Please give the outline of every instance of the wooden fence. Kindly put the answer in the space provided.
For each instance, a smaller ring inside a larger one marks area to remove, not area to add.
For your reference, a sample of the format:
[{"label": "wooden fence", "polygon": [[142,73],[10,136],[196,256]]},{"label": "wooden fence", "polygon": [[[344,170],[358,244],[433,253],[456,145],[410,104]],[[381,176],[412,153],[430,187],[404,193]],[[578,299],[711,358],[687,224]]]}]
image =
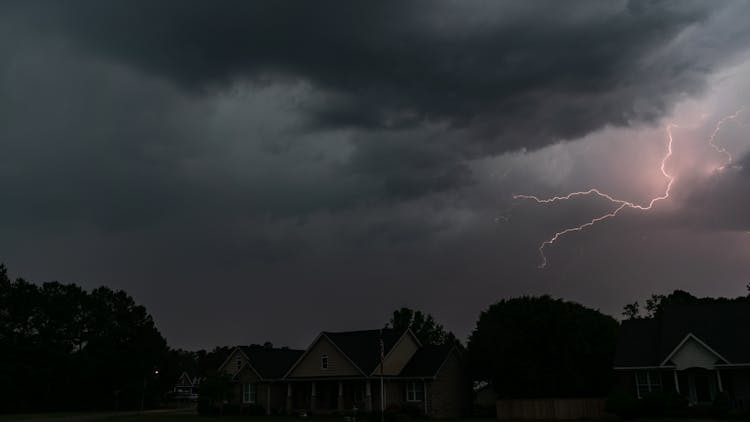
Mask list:
[{"label": "wooden fence", "polygon": [[520,399],[498,400],[496,404],[497,414],[497,418],[502,420],[521,419],[526,419],[530,420],[539,419],[555,420],[576,419],[590,419],[603,418],[607,416],[604,410],[605,404],[605,400],[601,398],[582,398],[578,399]]}]

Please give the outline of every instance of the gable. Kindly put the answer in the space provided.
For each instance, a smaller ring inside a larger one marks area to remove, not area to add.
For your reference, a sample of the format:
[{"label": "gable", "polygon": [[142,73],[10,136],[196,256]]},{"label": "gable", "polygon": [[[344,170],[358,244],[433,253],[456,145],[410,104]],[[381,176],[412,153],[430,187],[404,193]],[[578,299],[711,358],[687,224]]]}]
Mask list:
[{"label": "gable", "polygon": [[704,344],[700,342],[692,335],[688,335],[684,341],[675,349],[668,360],[672,362],[678,370],[681,370],[694,367],[709,369],[714,369],[715,363],[723,363],[723,359]]},{"label": "gable", "polygon": [[188,387],[193,386],[193,383],[191,379],[186,372],[183,372],[177,383],[177,386],[184,387]]},{"label": "gable", "polygon": [[[401,337],[388,353],[383,364],[383,375],[398,375],[418,350],[420,346],[418,342],[410,330],[407,330]],[[371,374],[376,375],[380,374],[381,365],[379,363]]]},{"label": "gable", "polygon": [[246,357],[242,351],[237,347],[229,356],[221,366],[218,372],[222,372],[231,376],[234,376],[244,365],[248,363]]},{"label": "gable", "polygon": [[[362,373],[325,335],[320,335],[318,338],[292,369],[288,375],[290,377],[316,377],[339,376],[359,376],[363,375]],[[328,369],[321,369],[321,357],[325,354],[328,358]]]}]

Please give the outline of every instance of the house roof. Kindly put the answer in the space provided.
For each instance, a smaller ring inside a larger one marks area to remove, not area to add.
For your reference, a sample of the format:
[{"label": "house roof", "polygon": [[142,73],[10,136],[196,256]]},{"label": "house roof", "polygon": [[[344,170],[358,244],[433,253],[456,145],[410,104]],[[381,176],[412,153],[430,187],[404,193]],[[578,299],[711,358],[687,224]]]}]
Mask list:
[{"label": "house roof", "polygon": [[436,376],[440,368],[448,357],[449,353],[453,350],[455,346],[449,344],[436,346],[432,345],[424,346],[417,351],[411,358],[399,375],[401,377],[431,377]]},{"label": "house roof", "polygon": [[615,367],[659,366],[690,333],[731,363],[750,363],[750,338],[743,333],[750,322],[750,303],[734,302],[723,303],[666,305],[658,317],[650,319],[624,321],[621,326],[615,358]]},{"label": "house roof", "polygon": [[323,332],[323,334],[332,342],[361,370],[366,374],[370,374],[377,366],[381,360],[381,349],[380,342],[382,334],[384,356],[391,350],[398,340],[405,332],[387,328],[381,330],[370,330],[339,332]]},{"label": "house roof", "polygon": [[285,348],[273,348],[249,346],[240,346],[240,348],[247,357],[252,368],[264,379],[280,379],[299,358],[305,351]]}]

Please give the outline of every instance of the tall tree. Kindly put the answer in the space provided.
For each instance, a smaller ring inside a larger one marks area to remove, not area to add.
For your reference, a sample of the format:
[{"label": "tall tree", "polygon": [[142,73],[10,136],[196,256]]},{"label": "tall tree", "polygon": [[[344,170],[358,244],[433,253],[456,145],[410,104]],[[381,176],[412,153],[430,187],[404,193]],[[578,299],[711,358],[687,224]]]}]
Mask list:
[{"label": "tall tree", "polygon": [[500,301],[481,313],[468,342],[469,362],[475,380],[490,381],[500,397],[541,397],[574,396],[606,393],[610,385],[612,362],[618,325],[616,320],[596,310],[587,308],[582,305],[542,296],[517,298]]},{"label": "tall tree", "polygon": [[157,399],[173,380],[168,383],[158,377],[155,371],[169,359],[167,345],[147,311],[124,292],[102,287],[88,293],[77,285],[54,282],[36,285],[19,278],[11,282],[4,266],[0,266],[0,368],[0,411],[22,411],[113,408],[116,401],[120,407],[139,407],[141,403],[147,404]]},{"label": "tall tree", "polygon": [[440,345],[448,343],[457,343],[458,341],[453,333],[446,331],[442,325],[437,323],[432,315],[424,313],[418,310],[413,310],[405,307],[394,311],[390,320],[386,327],[400,331],[409,328],[423,345]]}]

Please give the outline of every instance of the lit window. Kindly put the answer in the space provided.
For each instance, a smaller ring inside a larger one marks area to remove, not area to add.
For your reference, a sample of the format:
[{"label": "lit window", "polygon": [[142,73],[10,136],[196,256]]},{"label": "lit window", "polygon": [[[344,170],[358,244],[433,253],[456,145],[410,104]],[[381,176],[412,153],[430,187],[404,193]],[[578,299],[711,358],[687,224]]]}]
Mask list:
[{"label": "lit window", "polygon": [[661,373],[656,371],[640,371],[636,373],[636,380],[637,396],[640,398],[652,392],[661,392],[662,390]]},{"label": "lit window", "polygon": [[250,404],[254,404],[256,401],[256,388],[255,384],[249,383],[243,384],[242,394],[243,393],[242,399],[243,403]]},{"label": "lit window", "polygon": [[408,383],[407,384],[406,394],[407,401],[413,402],[418,401],[424,401],[425,393],[424,386],[424,382],[413,381]]},{"label": "lit window", "polygon": [[329,363],[327,354],[322,354],[321,357],[321,369],[328,369],[328,365]]}]

